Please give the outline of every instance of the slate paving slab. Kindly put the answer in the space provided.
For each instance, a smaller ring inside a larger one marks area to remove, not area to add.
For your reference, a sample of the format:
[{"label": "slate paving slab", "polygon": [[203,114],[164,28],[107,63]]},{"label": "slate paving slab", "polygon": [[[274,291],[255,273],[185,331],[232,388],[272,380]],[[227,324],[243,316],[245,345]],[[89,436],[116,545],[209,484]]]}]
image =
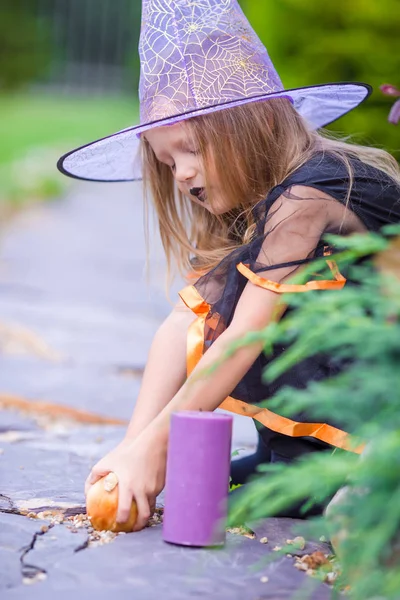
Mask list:
[{"label": "slate paving slab", "polygon": [[[34,300],[18,297],[14,294],[0,299],[1,321],[9,324],[10,330],[16,325],[21,325],[49,347],[49,355],[54,354],[54,362],[64,362],[76,364],[102,365],[108,367],[127,363],[143,369],[154,334],[162,320],[161,316],[166,312],[165,301],[162,312],[146,298],[136,301],[133,288],[129,302],[129,310],[122,310],[118,307],[98,306],[80,302],[53,301],[47,297]],[[15,355],[31,354],[23,351],[23,338],[19,345],[15,344]]]},{"label": "slate paving slab", "polygon": [[[74,188],[68,198],[50,205],[35,207],[21,214],[2,232],[0,272],[1,296],[9,301],[17,297],[22,301],[34,302],[36,306],[42,302],[73,308],[75,306],[107,310],[114,314],[138,315],[137,307],[146,307],[162,321],[170,309],[164,293],[165,263],[159,239],[151,230],[150,243],[151,269],[148,285],[145,266],[146,250],[143,222],[143,204],[140,184],[86,184],[82,182]],[[174,289],[182,286],[178,281]]]},{"label": "slate paving slab", "polygon": [[48,525],[43,525],[43,521],[38,520],[36,536],[30,545],[24,549],[22,557],[22,572],[25,577],[34,577],[39,573],[44,573],[48,577],[65,561],[81,549],[86,547],[88,540],[88,534],[86,529],[74,529],[73,531],[64,524],[55,525],[47,530]]},{"label": "slate paving slab", "polygon": [[106,427],[85,426],[72,429],[60,429],[56,432],[39,430],[31,431],[11,430],[0,434],[0,447],[2,451],[0,455],[1,484],[0,489],[1,494],[10,501],[14,509],[35,510],[47,507],[84,507],[84,482],[93,464],[118,443],[123,436],[124,427]]},{"label": "slate paving slab", "polygon": [[[55,203],[34,207],[16,217],[2,233],[0,241],[0,391],[87,409],[105,415],[129,418],[139,389],[139,379],[116,376],[130,368],[139,372],[143,368],[154,333],[171,308],[183,283],[177,279],[171,289],[169,302],[165,296],[165,261],[160,241],[151,225],[149,239],[150,263],[147,275],[142,192],[140,184],[101,184],[80,182],[68,197]],[[1,324],[25,328],[47,346],[62,361],[42,360],[33,352],[24,352],[24,340],[20,341],[20,355],[2,355]],[[235,418],[234,437],[240,447],[255,444],[256,436],[253,424],[245,418]]]},{"label": "slate paving slab", "polygon": [[[29,519],[9,514],[1,517],[21,519],[29,523],[27,527],[31,537],[15,532],[19,543],[13,546],[14,554],[21,556],[21,548],[32,545],[21,568],[25,577],[45,573],[46,580],[38,580],[33,584],[42,597],[68,590],[79,590],[80,597],[109,593],[126,593],[129,589],[143,599],[162,596],[173,599],[197,597],[256,599],[267,598],[290,598],[295,592],[303,594],[295,597],[329,598],[330,590],[322,583],[313,591],[317,583],[293,567],[293,559],[279,557],[271,564],[262,561],[273,552],[273,544],[283,545],[293,534],[294,519],[269,519],[255,527],[256,536],[254,540],[228,533],[226,547],[218,550],[201,550],[170,545],[163,542],[161,528],[156,526],[134,534],[118,536],[110,545],[84,549],[86,532],[81,530],[74,534],[62,525],[57,525],[42,536],[41,527],[46,521]],[[81,432],[75,429],[67,439],[69,453],[62,452],[58,444],[59,436],[47,435],[47,449],[42,450],[43,440],[38,436],[27,437],[29,432],[19,432],[25,439],[5,446],[6,468],[2,468],[2,488],[11,496],[13,508],[42,510],[48,507],[76,508],[75,512],[84,512],[84,498],[81,486],[88,467]],[[8,588],[16,588],[10,597],[29,597],[30,589],[20,582],[14,556],[12,580],[6,578]],[[96,432],[96,428],[92,428],[87,440],[88,447]],[[269,544],[260,544],[260,538],[268,535]],[[16,466],[23,461],[26,468],[18,472]],[[12,562],[10,552],[7,556],[7,564]],[[312,548],[324,548],[323,543]]]},{"label": "slate paving slab", "polygon": [[[106,426],[86,425],[74,426],[60,422],[51,423],[45,430],[16,413],[0,410],[0,509],[35,511],[46,508],[70,508],[81,507],[83,513],[84,501],[83,488],[85,480],[92,466],[102,457],[120,442],[125,432],[125,426]],[[7,428],[2,425],[3,422],[11,426]],[[1,504],[1,494],[4,500]]]},{"label": "slate paving slab", "polygon": [[0,580],[0,596],[3,596],[3,590],[21,585],[23,577],[23,567],[21,560],[25,548],[29,547],[35,535],[39,530],[38,524],[22,516],[0,513],[0,563],[1,567]]},{"label": "slate paving slab", "polygon": [[26,416],[16,411],[10,410],[4,411],[0,411],[0,434],[10,431],[28,431],[39,430],[38,426],[33,417]]},{"label": "slate paving slab", "polygon": [[[43,597],[62,592],[79,590],[80,598],[117,593],[126,598],[128,590],[144,600],[161,596],[173,599],[197,597],[256,599],[267,598],[290,598],[294,592],[303,594],[295,597],[329,598],[330,590],[320,583],[310,596],[309,592],[316,583],[294,568],[292,559],[278,557],[273,564],[264,564],[261,560],[272,553],[273,544],[282,545],[293,535],[293,526],[297,523],[291,519],[269,519],[253,528],[256,532],[256,540],[228,534],[226,547],[220,550],[201,550],[170,545],[163,542],[161,528],[156,526],[134,534],[119,536],[107,546],[77,550],[85,546],[86,531],[73,532],[58,524],[43,535],[40,528],[48,521],[27,519],[14,514],[1,515],[0,524],[6,523],[14,542],[1,569],[4,588],[14,588],[13,593],[2,597],[28,598],[36,590]],[[59,507],[75,509],[76,514],[85,511],[82,483],[89,467],[89,461],[105,451],[113,436],[117,438],[120,432],[119,428],[109,428],[109,435],[97,448],[95,438],[101,428],[90,427],[84,441],[80,427],[64,435],[64,445],[68,446],[68,453],[62,451],[61,436],[46,432],[19,431],[20,441],[3,445],[2,466],[2,488],[11,500],[10,509],[40,510]],[[30,589],[21,579],[44,572],[46,580],[36,580]],[[18,567],[23,548],[33,546],[24,557],[24,563]],[[3,577],[3,569],[10,564],[9,577]],[[266,546],[259,541],[265,534],[270,542]],[[14,527],[14,518],[27,526]]]},{"label": "slate paving slab", "polygon": [[139,374],[135,376],[120,374],[125,367],[111,364],[107,366],[85,365],[73,362],[64,364],[52,364],[34,357],[22,357],[17,359],[12,357],[3,357],[1,361],[2,369],[0,375],[0,391],[25,398],[45,401],[60,405],[86,410],[101,416],[129,420],[131,416],[135,400],[140,389],[140,378]]},{"label": "slate paving slab", "polygon": [[272,562],[265,562],[271,550],[259,542],[242,537],[228,534],[227,545],[221,549],[195,549],[176,546],[162,542],[161,527],[156,526],[135,534],[119,536],[110,544],[63,555],[62,560],[50,558],[42,548],[42,563],[39,554],[32,554],[40,568],[47,563],[48,573],[46,580],[37,583],[34,589],[15,589],[3,598],[28,598],[39,591],[41,598],[48,598],[52,595],[78,591],[78,598],[90,597],[105,598],[118,594],[118,598],[131,596],[146,600],[152,600],[159,597],[174,600],[202,597],[223,600],[227,598],[245,600],[308,598],[323,600],[330,598],[330,591],[328,587],[310,579],[293,567],[293,560],[283,556]]},{"label": "slate paving slab", "polygon": [[8,498],[14,508],[30,511],[35,508],[58,506],[84,506],[83,483],[89,471],[91,460],[66,451],[58,452],[33,448],[23,444],[12,444],[2,443],[3,453],[0,458],[1,462],[1,492],[4,497]]},{"label": "slate paving slab", "polygon": [[[120,535],[104,546],[92,547],[85,527],[75,531],[67,522],[52,526],[49,520],[21,516],[18,512],[64,511],[67,516],[85,512],[83,485],[92,465],[119,442],[125,430],[124,426],[87,424],[62,418],[58,409],[85,410],[100,417],[129,419],[139,388],[141,374],[154,331],[172,308],[164,293],[165,266],[159,241],[152,235],[153,275],[146,283],[141,186],[81,184],[63,201],[31,210],[16,218],[2,235],[0,246],[0,394],[15,395],[30,402],[49,401],[52,414],[0,410],[0,598],[104,598],[118,594],[118,600],[135,597],[141,600],[200,598],[254,600],[289,598],[329,599],[331,590],[294,568],[294,559],[275,555],[272,544],[283,545],[292,532],[293,520],[271,519],[255,526],[256,539],[228,534],[226,547],[218,550],[186,548],[163,543],[161,525],[134,534]],[[234,418],[234,446],[250,451],[257,439],[252,422],[245,418]],[[182,283],[177,282],[170,295],[173,299]],[[258,541],[267,534],[269,544]],[[328,548],[317,544],[306,548]],[[264,561],[274,555],[274,562]]]},{"label": "slate paving slab", "polygon": [[[267,518],[255,524],[250,524],[250,528],[256,535],[257,539],[268,538],[269,549],[278,546],[286,545],[287,540],[292,540],[297,536],[302,536],[301,527],[305,521],[289,518]],[[328,542],[311,540],[304,538],[305,544],[303,549],[296,549],[295,554],[299,556],[312,553],[317,551],[321,551],[325,554],[332,554],[332,548]]]},{"label": "slate paving slab", "polygon": [[0,583],[0,591],[28,584],[33,581],[42,582],[53,567],[87,544],[88,534],[84,528],[73,532],[63,524],[55,526],[46,524],[43,520],[30,519],[23,516],[12,514],[0,514],[0,555],[2,568]]}]

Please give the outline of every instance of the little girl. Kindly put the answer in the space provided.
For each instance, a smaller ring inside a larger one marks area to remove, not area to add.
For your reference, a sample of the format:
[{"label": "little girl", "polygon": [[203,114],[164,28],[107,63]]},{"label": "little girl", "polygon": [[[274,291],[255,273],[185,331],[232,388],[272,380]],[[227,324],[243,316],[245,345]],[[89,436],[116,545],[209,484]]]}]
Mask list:
[{"label": "little girl", "polygon": [[[59,167],[69,175],[85,179],[110,180],[133,179],[137,174],[132,164],[133,150],[140,144],[142,174],[146,190],[154,203],[169,267],[176,265],[189,279],[175,307],[155,335],[132,418],[123,441],[93,467],[85,489],[112,470],[119,479],[118,521],[126,521],[133,497],[140,511],[135,530],[144,528],[164,484],[170,415],[177,410],[214,411],[218,406],[255,418],[260,435],[257,456],[233,463],[232,482],[243,484],[259,462],[290,461],[305,453],[347,446],[346,434],[332,424],[314,425],[305,414],[284,418],[256,405],[272,396],[282,385],[305,388],[310,381],[323,379],[337,372],[326,356],[317,355],[297,365],[272,384],[263,383],[262,373],[267,361],[259,344],[242,347],[204,377],[203,372],[219,362],[231,345],[247,333],[265,328],[276,315],[276,306],[282,291],[305,292],[311,289],[340,289],[346,281],[330,261],[332,280],[317,279],[300,286],[286,281],[312,259],[335,252],[323,241],[326,233],[345,235],[378,230],[385,224],[400,221],[400,174],[396,161],[384,151],[341,142],[315,130],[356,106],[366,95],[364,84],[339,84],[285,91],[266,52],[234,0],[198,1],[146,0],[143,7],[141,50],[142,75],[140,92],[142,124],[81,148],[60,159]],[[275,346],[271,360],[285,350]],[[207,61],[214,59],[214,69]]]}]

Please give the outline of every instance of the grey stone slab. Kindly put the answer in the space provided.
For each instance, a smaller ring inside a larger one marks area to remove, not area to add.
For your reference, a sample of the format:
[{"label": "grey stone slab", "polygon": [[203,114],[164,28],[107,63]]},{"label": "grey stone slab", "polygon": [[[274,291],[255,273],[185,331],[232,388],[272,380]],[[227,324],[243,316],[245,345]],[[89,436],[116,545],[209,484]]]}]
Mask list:
[{"label": "grey stone slab", "polygon": [[59,424],[54,429],[44,430],[40,429],[30,430],[10,430],[0,433],[0,469],[1,475],[0,498],[0,509],[17,509],[34,510],[45,507],[64,507],[84,506],[83,488],[85,480],[92,466],[122,440],[126,427],[118,426],[81,426],[73,428]]},{"label": "grey stone slab", "polygon": [[[22,327],[32,333],[56,355],[61,357],[66,361],[105,365],[123,365],[128,364],[143,368],[152,340],[162,320],[147,297],[140,299],[140,292],[138,298],[133,297],[129,311],[122,311],[117,308],[98,306],[87,303],[70,302],[70,303],[52,301],[46,297],[39,300],[24,299],[23,295],[12,296],[7,300],[3,297],[0,301],[0,311],[1,321],[6,323],[11,327]],[[19,343],[22,348],[21,355],[24,351],[23,344]]]},{"label": "grey stone slab", "polygon": [[168,313],[169,306],[164,293],[163,275],[165,271],[165,262],[158,237],[152,233],[150,237],[151,253],[153,257],[154,274],[147,285],[145,269],[146,251],[143,222],[143,203],[140,185],[111,185],[81,184],[76,186],[66,200],[27,211],[12,222],[3,235],[2,246],[3,267],[1,280],[4,287],[9,293],[26,290],[28,294],[71,303],[87,303],[93,306],[107,306],[119,311],[131,310],[133,300],[150,289],[155,294],[151,301],[162,316]]},{"label": "grey stone slab", "polygon": [[15,512],[15,508],[11,498],[0,493],[0,512],[8,513],[11,512]]},{"label": "grey stone slab", "polygon": [[1,494],[10,500],[15,508],[30,510],[42,507],[54,507],[85,506],[83,486],[93,461],[93,456],[81,456],[68,450],[68,444],[66,439],[64,451],[59,450],[40,449],[30,446],[25,443],[1,443],[3,451],[0,457],[1,487]]},{"label": "grey stone slab", "polygon": [[84,425],[73,427],[59,423],[46,430],[41,429],[31,430],[10,430],[0,433],[0,443],[9,460],[11,454],[18,454],[20,458],[29,455],[33,449],[48,452],[52,454],[57,453],[69,459],[72,454],[88,460],[97,460],[120,442],[125,432],[125,427],[115,426]]},{"label": "grey stone slab", "polygon": [[26,415],[22,415],[20,412],[11,410],[4,410],[0,412],[0,434],[11,430],[16,431],[31,431],[38,430],[38,426],[34,419]]},{"label": "grey stone slab", "polygon": [[[143,226],[143,205],[140,186],[103,186],[82,184],[75,187],[69,197],[56,203],[48,204],[28,210],[16,217],[2,233],[0,261],[0,321],[24,327],[35,333],[56,352],[75,362],[115,365],[125,364],[143,367],[154,332],[171,309],[164,290],[165,261],[157,236],[151,236],[150,242],[154,257],[154,276],[147,279],[145,267],[146,253]],[[182,286],[180,281],[172,295]]]},{"label": "grey stone slab", "polygon": [[108,368],[103,367],[83,365],[74,363],[54,364],[31,357],[21,357],[17,358],[3,357],[0,362],[0,392],[11,394],[34,400],[41,400],[52,403],[85,410],[102,416],[129,420],[140,388],[140,378],[119,375],[115,367],[110,364]]},{"label": "grey stone slab", "polygon": [[[141,377],[124,375],[114,366],[99,366],[70,363],[55,364],[31,357],[2,357],[0,361],[0,392],[21,396],[27,399],[39,400],[84,410],[106,417],[129,420],[133,410],[140,387]],[[256,431],[252,420],[246,417],[234,416],[233,427],[233,448],[243,448],[247,453],[253,449],[256,443]],[[121,365],[122,373],[125,368]]]},{"label": "grey stone slab", "polygon": [[[20,215],[3,234],[0,252],[0,322],[27,328],[61,357],[61,362],[46,361],[29,354],[20,356],[2,355],[0,361],[0,391],[73,407],[110,417],[129,418],[139,389],[140,377],[123,377],[119,368],[143,368],[154,331],[171,309],[164,292],[165,263],[157,236],[150,236],[153,257],[150,281],[146,281],[145,264],[146,253],[142,223],[143,216],[140,186],[80,184],[66,200],[32,210]],[[5,590],[4,598],[55,597],[108,598],[117,593],[119,599],[135,597],[152,600],[161,596],[168,600],[193,597],[252,600],[307,597],[304,587],[314,582],[293,567],[293,559],[279,557],[272,563],[262,561],[272,556],[273,539],[279,546],[291,533],[291,520],[271,520],[259,527],[256,541],[230,535],[223,550],[199,550],[164,544],[160,526],[120,537],[110,544],[76,552],[86,533],[73,534],[60,524],[43,535],[37,535],[34,544],[24,556],[25,567],[47,571],[47,579],[27,586],[22,583],[18,563],[22,546],[30,543],[41,522],[6,513],[8,533],[24,543],[21,547],[0,545],[0,553],[11,589]],[[16,414],[0,415],[0,469],[1,475],[0,510],[59,508],[80,512],[84,510],[84,481],[92,465],[121,440],[123,427],[98,426],[68,427],[60,420],[46,430],[38,429],[30,419]],[[247,454],[257,440],[251,420],[239,417],[234,419],[234,448],[242,446]],[[311,597],[323,600],[331,596],[327,586],[317,584]],[[170,294],[173,300],[182,283],[178,281]],[[269,545],[260,544],[259,537],[265,535],[270,539]]]},{"label": "grey stone slab", "polygon": [[[49,574],[61,565],[61,563],[80,549],[86,546],[88,539],[88,534],[86,528],[81,528],[72,530],[64,524],[56,524],[45,533],[42,533],[36,537],[33,547],[23,556],[23,563],[24,571],[27,575],[34,574],[35,569],[42,572]],[[37,520],[39,530],[46,522],[42,520]]]},{"label": "grey stone slab", "polygon": [[0,592],[5,589],[15,587],[22,583],[21,566],[19,556],[11,552],[0,547]]},{"label": "grey stone slab", "polygon": [[35,532],[39,530],[38,522],[19,515],[4,514],[0,512],[0,547],[4,550],[15,552],[19,552],[23,548],[29,544]]},{"label": "grey stone slab", "polygon": [[[144,234],[142,190],[140,184],[111,184],[79,183],[64,200],[32,208],[17,216],[2,233],[0,252],[0,323],[21,326],[32,332],[64,360],[60,365],[48,364],[28,356],[15,358],[2,356],[0,360],[0,391],[18,394],[83,408],[111,416],[130,417],[139,386],[139,380],[121,381],[112,370],[127,366],[141,369],[144,365],[154,332],[170,310],[183,283],[178,279],[172,287],[169,302],[164,293],[165,260],[159,238],[150,226],[149,246],[150,254],[149,276],[146,272],[146,247]],[[257,436],[250,420],[235,417],[234,446],[253,447]]]},{"label": "grey stone slab", "polygon": [[67,557],[86,545],[88,536],[86,529],[71,530],[65,524],[48,526],[44,520],[26,518],[18,515],[0,514],[0,555],[1,559],[0,566],[0,590],[17,587],[24,584],[26,579],[31,580],[39,573],[47,574],[51,569],[59,564]]},{"label": "grey stone slab", "polygon": [[4,589],[22,585],[22,567],[21,558],[25,549],[30,545],[35,534],[40,529],[37,523],[24,517],[18,515],[4,514],[0,513],[0,588],[2,597]]},{"label": "grey stone slab", "polygon": [[[112,543],[105,546],[87,549],[69,556],[52,566],[45,581],[35,586],[44,599],[53,594],[60,595],[77,592],[82,597],[104,598],[117,594],[119,598],[136,597],[145,600],[150,600],[161,597],[167,600],[181,600],[196,597],[212,598],[216,600],[234,599],[240,600],[306,598],[324,600],[330,598],[330,591],[328,587],[309,578],[303,573],[294,568],[292,559],[280,557],[273,562],[264,562],[270,553],[267,547],[254,540],[228,534],[227,544],[223,549],[213,550],[187,548],[167,544],[162,541],[161,527],[154,527],[138,533],[120,536]],[[24,597],[18,589],[6,598]]]},{"label": "grey stone slab", "polygon": [[[297,536],[303,536],[301,529],[305,522],[299,519],[283,518],[267,518],[256,524],[250,524],[251,529],[255,532],[258,540],[267,536],[269,548],[276,546],[285,546],[287,541],[292,539]],[[329,543],[318,540],[310,540],[304,535],[306,543],[303,550],[298,549],[294,552],[298,557],[306,554],[310,554],[316,551],[321,551],[328,555],[332,551]]]}]

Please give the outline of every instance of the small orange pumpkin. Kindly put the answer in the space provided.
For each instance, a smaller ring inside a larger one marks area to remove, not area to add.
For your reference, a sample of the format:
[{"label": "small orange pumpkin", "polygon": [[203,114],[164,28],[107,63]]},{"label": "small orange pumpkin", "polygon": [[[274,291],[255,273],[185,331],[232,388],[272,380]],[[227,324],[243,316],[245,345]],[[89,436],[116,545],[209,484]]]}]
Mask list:
[{"label": "small orange pumpkin", "polygon": [[124,523],[117,523],[116,520],[118,504],[118,479],[115,473],[110,472],[107,476],[103,477],[90,487],[86,499],[86,509],[92,525],[95,530],[108,530],[114,532],[131,532],[136,522],[138,513],[136,502],[132,501],[130,513],[128,521]]}]

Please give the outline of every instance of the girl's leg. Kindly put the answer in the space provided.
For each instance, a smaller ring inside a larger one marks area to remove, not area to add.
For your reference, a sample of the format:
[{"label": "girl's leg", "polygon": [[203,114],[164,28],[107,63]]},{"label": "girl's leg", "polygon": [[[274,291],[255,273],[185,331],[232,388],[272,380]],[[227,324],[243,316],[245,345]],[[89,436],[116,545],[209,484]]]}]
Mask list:
[{"label": "girl's leg", "polygon": [[230,473],[231,479],[231,485],[243,485],[248,479],[250,477],[256,473],[257,467],[260,464],[271,462],[271,452],[264,442],[261,436],[258,433],[258,445],[255,453],[240,459],[237,459],[231,462],[231,469]]},{"label": "girl's leg", "polygon": [[[285,436],[281,436],[280,443],[270,444],[277,447],[283,454],[274,450],[270,449],[259,434],[257,450],[253,455],[231,462],[231,485],[242,485],[242,487],[235,489],[229,493],[232,499],[245,492],[246,488],[245,484],[251,476],[256,474],[258,465],[264,463],[291,463],[302,455],[312,452],[330,449],[327,445],[316,444],[306,441],[298,440],[297,444]],[[297,504],[293,505],[273,516],[278,517],[285,517],[303,519],[322,514],[330,499],[327,499],[323,505],[318,504],[314,505],[306,512],[301,511],[307,500],[307,499]],[[265,474],[260,476],[265,477],[269,475]],[[295,450],[293,453],[293,446],[295,446]]]}]

